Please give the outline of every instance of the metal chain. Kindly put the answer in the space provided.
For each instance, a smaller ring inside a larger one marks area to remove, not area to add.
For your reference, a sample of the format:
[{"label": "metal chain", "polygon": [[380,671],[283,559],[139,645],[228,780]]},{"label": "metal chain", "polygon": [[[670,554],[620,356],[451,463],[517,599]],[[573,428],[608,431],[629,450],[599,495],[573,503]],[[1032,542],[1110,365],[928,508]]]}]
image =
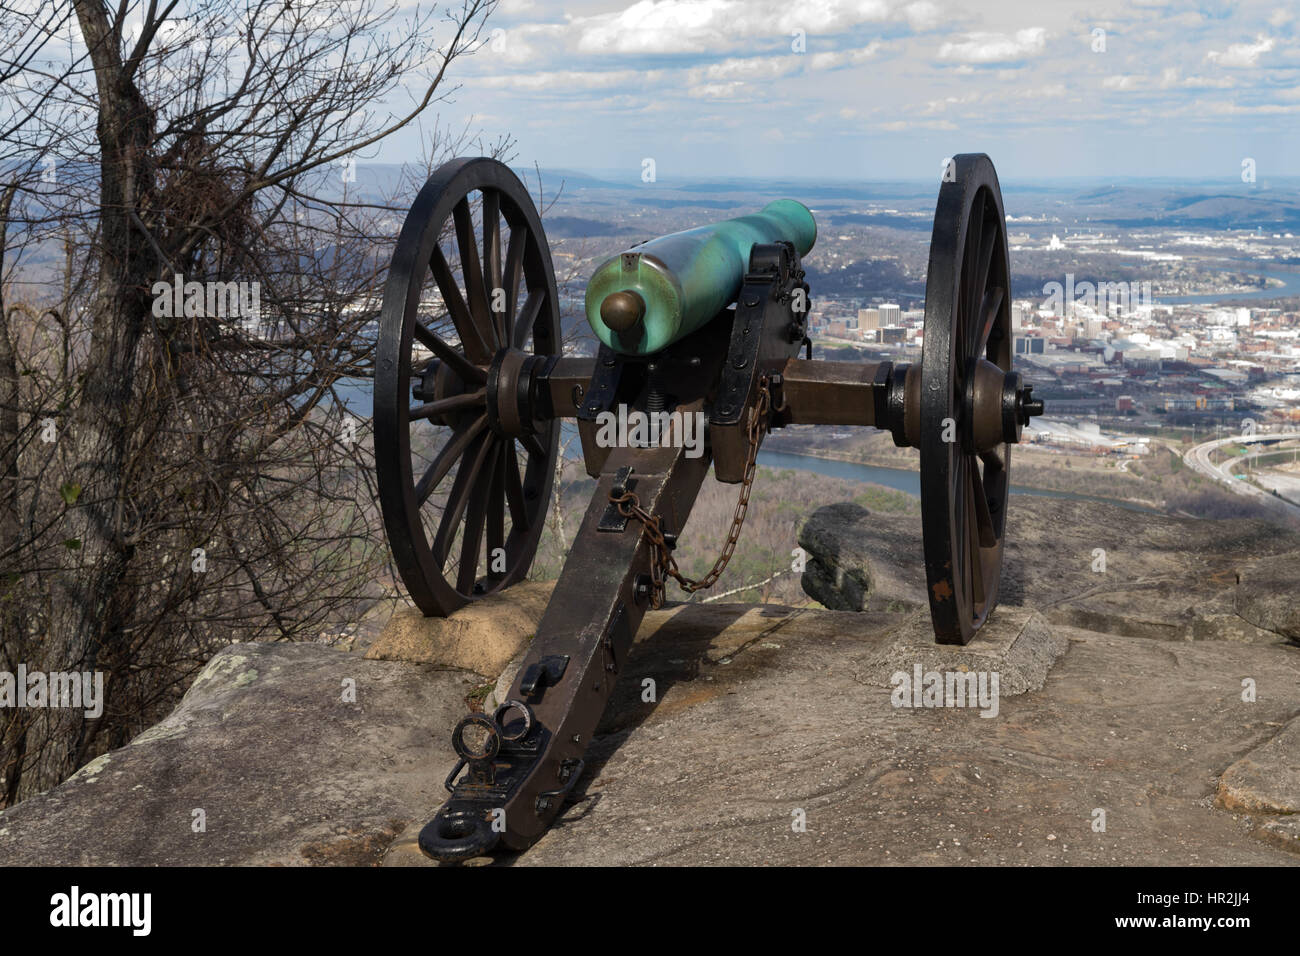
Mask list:
[{"label": "metal chain", "polygon": [[663,603],[667,580],[671,576],[687,594],[710,588],[717,582],[732,557],[745,519],[756,470],[756,461],[763,434],[767,431],[771,400],[768,376],[761,376],[758,387],[758,401],[747,427],[748,451],[739,497],[727,538],[721,553],[708,573],[699,580],[690,579],[681,573],[663,534],[660,516],[651,514],[641,507],[638,497],[631,490],[618,497],[612,491],[608,499],[625,518],[634,518],[642,523],[655,555],[651,565],[652,592],[651,608],[660,608]]}]

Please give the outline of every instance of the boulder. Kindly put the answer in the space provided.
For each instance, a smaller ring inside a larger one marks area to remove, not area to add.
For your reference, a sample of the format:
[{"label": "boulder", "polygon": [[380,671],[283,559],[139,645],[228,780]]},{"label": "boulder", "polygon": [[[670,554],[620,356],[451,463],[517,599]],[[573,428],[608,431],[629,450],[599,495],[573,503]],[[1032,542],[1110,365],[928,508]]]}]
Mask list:
[{"label": "boulder", "polygon": [[535,633],[537,624],[547,604],[554,582],[522,582],[502,592],[489,595],[462,608],[448,618],[427,617],[416,607],[400,607],[364,654],[366,658],[376,660],[396,660],[462,668],[494,679],[510,661],[521,653]]},{"label": "boulder", "polygon": [[[1300,576],[1300,533],[1258,520],[1202,520],[1149,514],[1102,503],[1016,494],[1009,508],[1000,595],[1001,606],[1033,608],[1049,621],[1114,634],[1170,640],[1225,640],[1260,644],[1283,641],[1300,631],[1300,603],[1293,599]],[[920,515],[875,515],[856,505],[837,504],[818,509],[803,526],[799,543],[810,555],[802,583],[807,594],[828,608],[852,610],[926,606],[924,561]]]},{"label": "boulder", "polygon": [[1300,814],[1300,717],[1291,721],[1277,733],[1228,767],[1220,779],[1215,802],[1225,809],[1284,814]]},{"label": "boulder", "polygon": [[1234,610],[1241,619],[1263,630],[1275,633],[1300,644],[1300,551],[1262,558],[1242,568],[1237,575]]}]

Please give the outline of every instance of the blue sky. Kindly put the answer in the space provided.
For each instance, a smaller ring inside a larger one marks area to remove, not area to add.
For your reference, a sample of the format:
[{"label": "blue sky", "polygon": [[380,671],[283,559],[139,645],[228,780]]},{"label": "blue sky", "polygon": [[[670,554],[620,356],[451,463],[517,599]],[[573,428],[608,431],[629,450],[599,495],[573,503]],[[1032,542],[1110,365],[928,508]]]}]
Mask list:
[{"label": "blue sky", "polygon": [[[532,0],[503,0],[490,22],[485,47],[452,67],[461,89],[440,111],[442,120],[515,136],[519,164],[601,171],[640,182],[643,159],[654,158],[659,181],[719,175],[853,179],[937,178],[944,157],[962,151],[988,151],[1004,178],[1107,177],[1196,177],[1240,184],[1243,159],[1254,159],[1260,184],[1274,177],[1300,175],[1300,7],[1293,3],[1060,2],[1052,0],[951,3],[946,0],[583,0],[563,4]],[[375,159],[399,162],[414,140],[401,136]]]}]

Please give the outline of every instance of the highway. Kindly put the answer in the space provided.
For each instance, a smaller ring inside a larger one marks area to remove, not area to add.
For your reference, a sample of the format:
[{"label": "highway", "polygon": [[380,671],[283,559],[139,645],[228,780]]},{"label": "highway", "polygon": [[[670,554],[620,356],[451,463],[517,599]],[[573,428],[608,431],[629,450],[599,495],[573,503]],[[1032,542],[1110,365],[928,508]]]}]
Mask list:
[{"label": "highway", "polygon": [[1262,502],[1270,503],[1273,507],[1296,516],[1300,516],[1300,507],[1267,492],[1247,481],[1234,478],[1229,469],[1238,462],[1235,458],[1223,464],[1215,464],[1211,453],[1222,446],[1300,439],[1300,432],[1282,433],[1262,433],[1251,435],[1235,435],[1202,443],[1188,450],[1183,456],[1184,462],[1195,471],[1224,485],[1236,493],[1254,497]]}]

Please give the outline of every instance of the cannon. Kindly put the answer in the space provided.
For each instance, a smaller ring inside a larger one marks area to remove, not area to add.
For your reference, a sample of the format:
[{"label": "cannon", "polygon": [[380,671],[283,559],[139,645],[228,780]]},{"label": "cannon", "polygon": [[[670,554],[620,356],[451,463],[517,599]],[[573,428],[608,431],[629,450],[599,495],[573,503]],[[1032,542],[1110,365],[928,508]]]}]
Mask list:
[{"label": "cannon", "polygon": [[[933,628],[937,642],[965,644],[974,637],[997,603],[1009,485],[1010,448],[1043,405],[1012,367],[1009,260],[1002,197],[993,164],[983,153],[955,156],[939,191],[928,261],[920,364],[813,360],[807,328],[811,292],[801,263],[817,239],[812,213],[793,200],[780,200],[753,214],[651,240],[602,262],[586,285],[586,317],[600,343],[595,357],[563,354],[559,290],[541,220],[523,184],[507,166],[488,158],[457,159],[439,168],[419,192],[398,236],[385,286],[376,351],[374,441],[380,503],[395,565],[413,601],[428,616],[442,616],[524,579],[536,553],[552,495],[563,419],[575,421],[585,467],[597,485],[519,674],[496,713],[470,713],[452,731],[457,763],[445,784],[451,796],[419,835],[421,850],[438,861],[460,861],[501,848],[522,851],[544,835],[584,771],[584,755],[646,611],[663,603],[670,580],[689,593],[711,586],[721,575],[741,533],[762,441],[770,430],[801,422],[887,429],[898,446],[919,448],[924,559]],[[698,581],[681,574],[672,554],[711,465],[716,480],[739,485],[736,513],[713,569]],[[635,416],[650,429],[610,427]]]}]

